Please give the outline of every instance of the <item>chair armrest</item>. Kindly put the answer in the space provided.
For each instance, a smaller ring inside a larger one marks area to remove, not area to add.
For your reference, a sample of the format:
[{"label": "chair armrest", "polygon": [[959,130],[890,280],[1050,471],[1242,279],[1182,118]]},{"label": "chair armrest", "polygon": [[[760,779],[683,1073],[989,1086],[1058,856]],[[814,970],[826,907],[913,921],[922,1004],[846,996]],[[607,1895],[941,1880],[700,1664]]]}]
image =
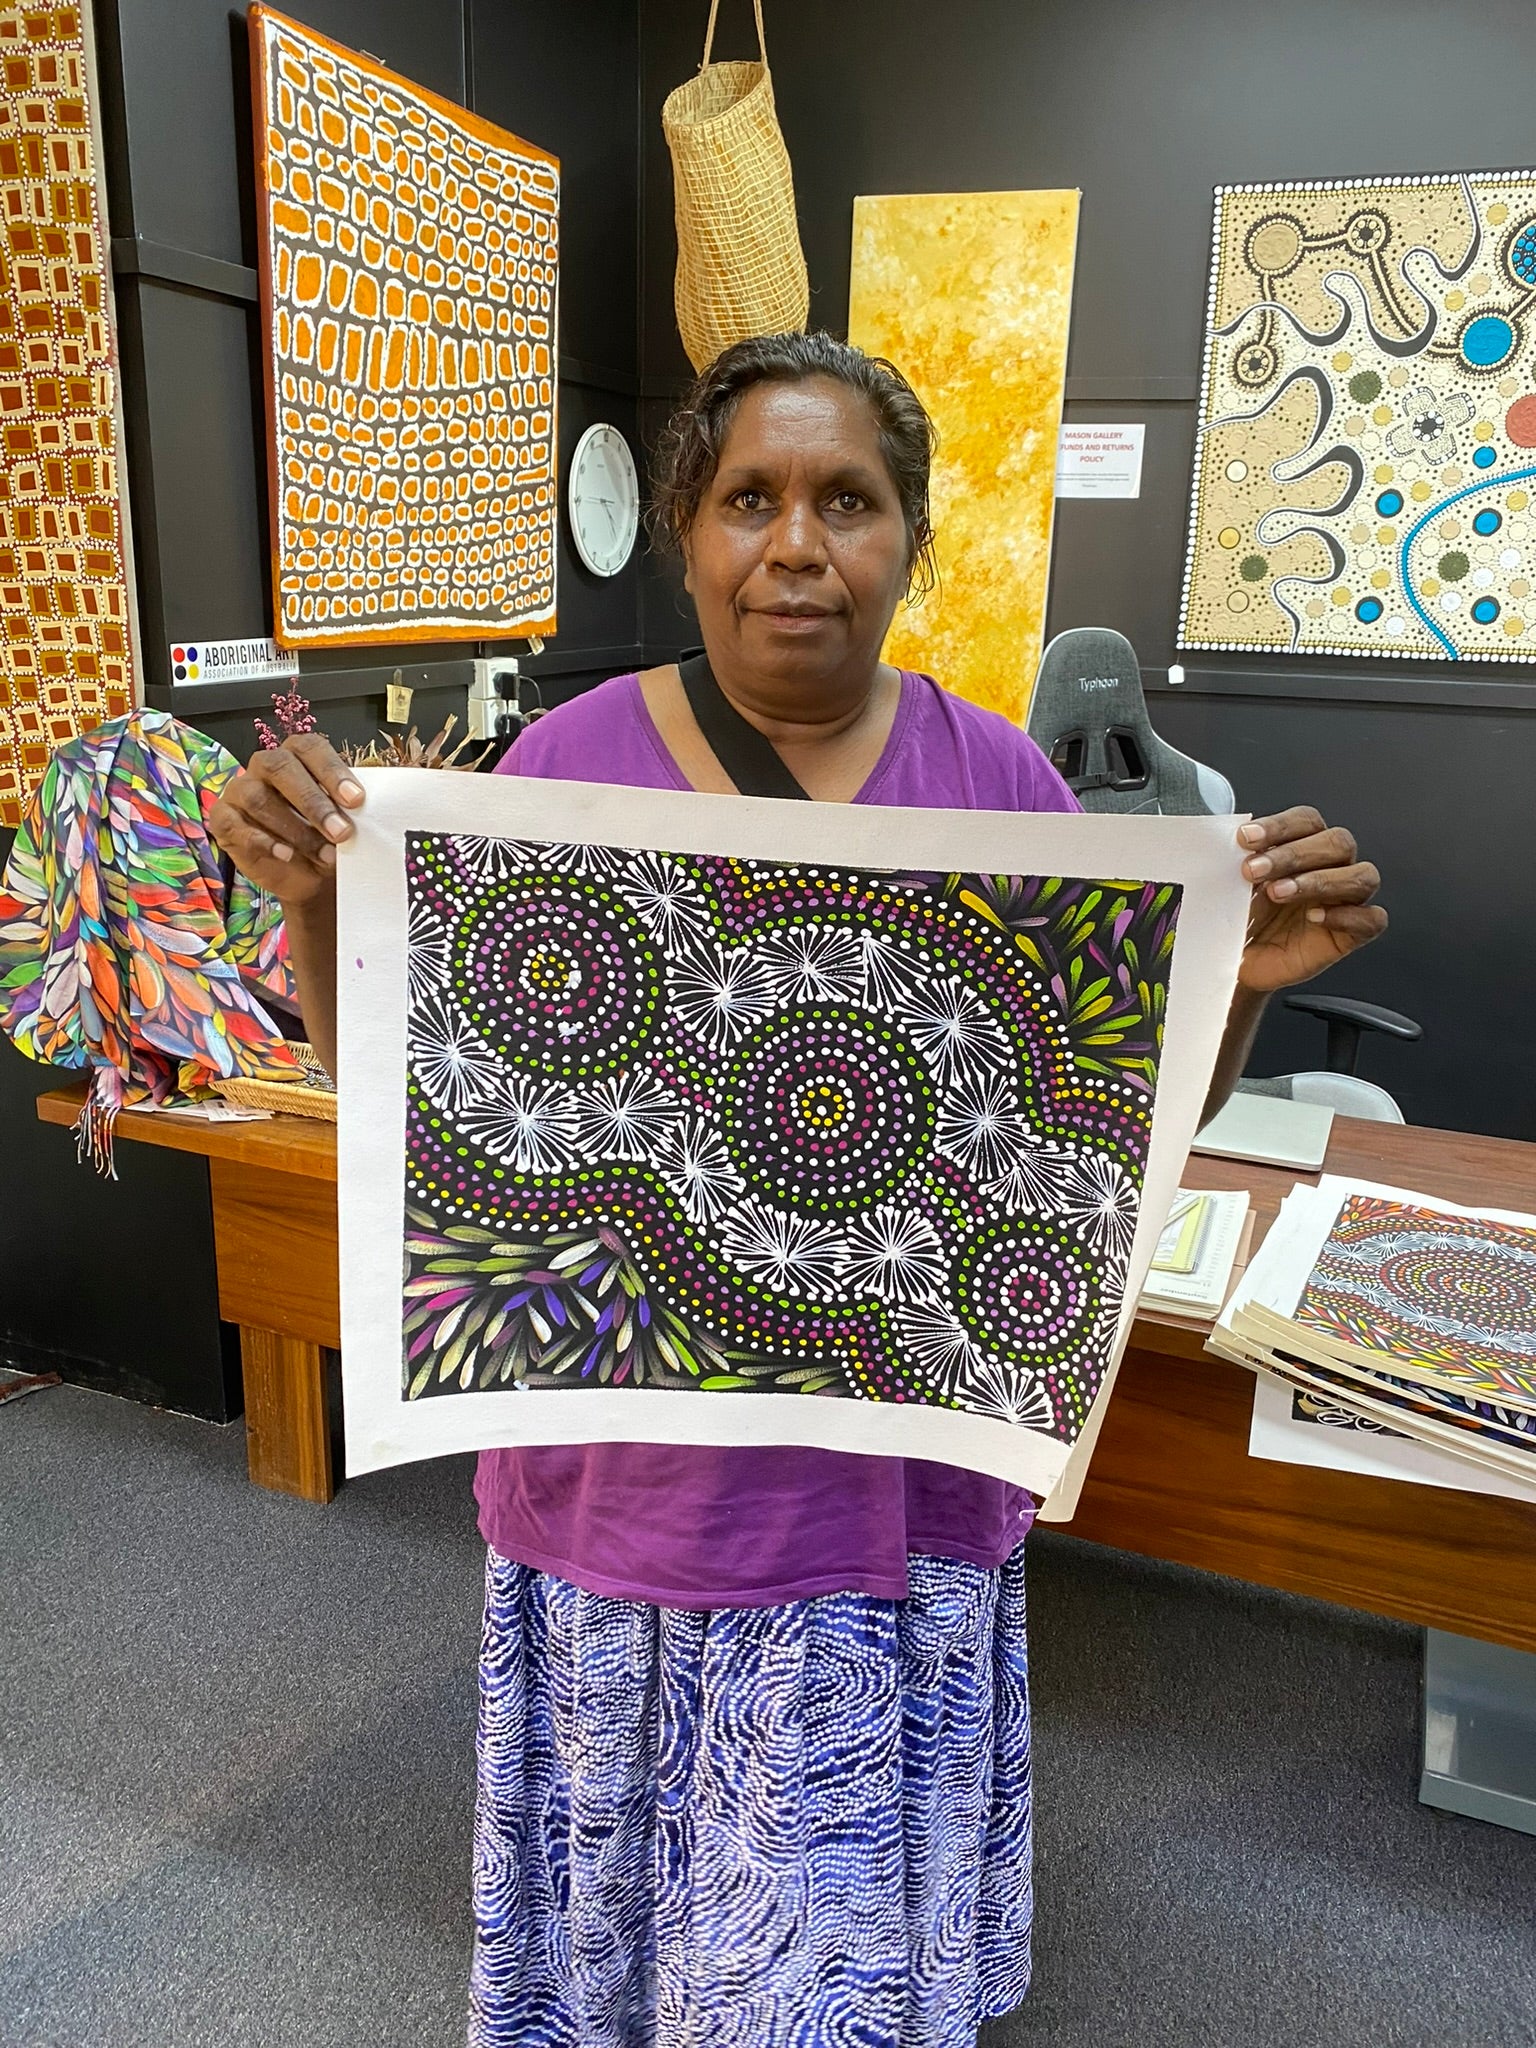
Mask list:
[{"label": "chair armrest", "polygon": [[1400,1013],[1360,1000],[1333,995],[1309,994],[1286,994],[1284,1001],[1286,1007],[1327,1020],[1337,1020],[1353,1024],[1359,1028],[1379,1032],[1410,1043],[1422,1038],[1422,1025]]}]

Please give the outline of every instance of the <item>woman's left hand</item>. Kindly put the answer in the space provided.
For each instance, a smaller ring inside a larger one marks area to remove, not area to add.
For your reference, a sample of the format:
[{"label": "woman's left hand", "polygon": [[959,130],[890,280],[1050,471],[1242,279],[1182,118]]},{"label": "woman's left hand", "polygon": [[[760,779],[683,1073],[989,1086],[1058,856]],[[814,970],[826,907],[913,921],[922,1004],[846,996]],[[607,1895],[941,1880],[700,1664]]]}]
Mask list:
[{"label": "woman's left hand", "polygon": [[1302,806],[1248,824],[1238,835],[1247,852],[1243,874],[1255,884],[1247,941],[1239,972],[1239,986],[1261,996],[1308,980],[1381,935],[1388,923],[1387,913],[1373,902],[1381,882],[1376,866],[1358,860],[1355,838],[1345,828],[1329,828],[1314,808]]}]

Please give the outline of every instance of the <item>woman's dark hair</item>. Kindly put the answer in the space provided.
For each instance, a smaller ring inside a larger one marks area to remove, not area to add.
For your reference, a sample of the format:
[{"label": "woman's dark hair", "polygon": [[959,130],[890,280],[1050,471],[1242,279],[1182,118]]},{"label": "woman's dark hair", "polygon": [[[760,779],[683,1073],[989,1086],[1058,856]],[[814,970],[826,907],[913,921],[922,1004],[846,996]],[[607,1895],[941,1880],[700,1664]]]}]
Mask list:
[{"label": "woman's dark hair", "polygon": [[937,578],[929,502],[930,464],[937,436],[929,416],[907,380],[895,366],[822,332],[758,336],[728,346],[700,375],[658,441],[650,525],[659,545],[679,549],[693,524],[706,491],[715,474],[730,425],[746,391],[764,382],[796,383],[818,376],[832,378],[863,396],[877,423],[883,457],[900,499],[912,556],[909,603],[932,588]]}]

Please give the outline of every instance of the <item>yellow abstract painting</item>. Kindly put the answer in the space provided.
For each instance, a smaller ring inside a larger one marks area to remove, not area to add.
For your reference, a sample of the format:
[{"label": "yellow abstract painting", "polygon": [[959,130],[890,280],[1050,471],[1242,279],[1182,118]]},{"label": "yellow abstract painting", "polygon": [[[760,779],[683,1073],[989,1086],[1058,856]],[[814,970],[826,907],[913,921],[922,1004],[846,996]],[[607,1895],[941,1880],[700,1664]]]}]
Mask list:
[{"label": "yellow abstract painting", "polygon": [[899,611],[884,652],[890,662],[934,675],[947,688],[1023,722],[1042,644],[1080,194],[1062,191],[860,197],[855,200],[849,322],[849,340],[903,370],[939,428],[931,496],[941,583],[919,603]]}]

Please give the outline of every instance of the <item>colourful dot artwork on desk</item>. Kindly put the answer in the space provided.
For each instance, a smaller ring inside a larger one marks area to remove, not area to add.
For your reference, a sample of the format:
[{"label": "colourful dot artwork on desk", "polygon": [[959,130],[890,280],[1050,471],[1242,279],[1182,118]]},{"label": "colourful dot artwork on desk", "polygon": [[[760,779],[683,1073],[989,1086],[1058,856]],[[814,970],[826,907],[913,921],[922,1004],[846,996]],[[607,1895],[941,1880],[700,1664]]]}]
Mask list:
[{"label": "colourful dot artwork on desk", "polygon": [[549,630],[555,625],[557,307],[559,167],[554,157],[303,26],[260,6],[251,9],[274,557],[275,637],[285,647],[475,638]]},{"label": "colourful dot artwork on desk", "polygon": [[1295,1314],[1295,1321],[1380,1355],[1389,1369],[1392,1360],[1427,1365],[1470,1398],[1536,1400],[1536,1228],[1412,1208],[1380,1197],[1349,1196],[1323,1247]]},{"label": "colourful dot artwork on desk", "polygon": [[1536,661],[1536,172],[1519,170],[1218,188],[1188,548],[1179,631],[1181,648],[1515,662]]},{"label": "colourful dot artwork on desk", "polygon": [[1172,884],[879,872],[445,834],[407,834],[408,929],[406,1263],[402,1393],[409,1401],[511,1387],[790,1392],[965,1410],[1074,1442],[1113,1351],[1150,1140],[1169,973],[1183,892]]},{"label": "colourful dot artwork on desk", "polygon": [[91,95],[89,16],[77,5],[49,9],[0,5],[0,419],[0,607],[5,635],[0,657],[0,826],[17,824],[56,747],[128,711],[136,696],[126,509],[120,474],[122,442],[105,209]]}]

